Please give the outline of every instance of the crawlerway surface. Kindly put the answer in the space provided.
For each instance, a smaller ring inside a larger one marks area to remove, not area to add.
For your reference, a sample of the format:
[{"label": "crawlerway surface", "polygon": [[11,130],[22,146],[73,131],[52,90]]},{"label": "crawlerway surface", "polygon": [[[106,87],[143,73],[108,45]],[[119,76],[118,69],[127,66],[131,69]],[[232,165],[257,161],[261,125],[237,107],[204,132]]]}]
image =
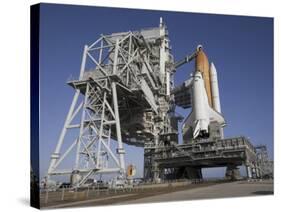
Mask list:
[{"label": "crawlerway surface", "polygon": [[157,188],[142,190],[131,192],[107,196],[102,196],[85,200],[72,202],[74,201],[55,202],[42,205],[43,209],[75,207],[94,206],[109,205],[134,204],[145,203],[174,201],[193,200],[215,198],[242,197],[249,196],[272,195],[274,191],[273,190],[273,180],[264,180],[262,181],[240,181],[232,182],[214,183],[192,184],[181,187],[175,187]]}]

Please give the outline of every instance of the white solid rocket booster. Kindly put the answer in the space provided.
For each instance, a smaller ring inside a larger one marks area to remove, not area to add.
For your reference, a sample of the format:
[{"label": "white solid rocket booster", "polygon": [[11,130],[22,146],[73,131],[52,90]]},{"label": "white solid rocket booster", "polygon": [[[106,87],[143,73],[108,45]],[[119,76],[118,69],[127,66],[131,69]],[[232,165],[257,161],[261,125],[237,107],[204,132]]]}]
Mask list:
[{"label": "white solid rocket booster", "polygon": [[221,113],[220,99],[219,94],[218,81],[217,76],[217,72],[215,67],[213,63],[211,63],[210,68],[210,77],[211,83],[212,97],[213,107],[217,112]]},{"label": "white solid rocket booster", "polygon": [[[211,63],[210,68],[210,77],[211,83],[212,97],[213,107],[217,112],[221,113],[220,97],[219,92],[218,82],[217,73],[214,63]],[[221,128],[220,131],[221,136],[223,139],[223,128]]]}]

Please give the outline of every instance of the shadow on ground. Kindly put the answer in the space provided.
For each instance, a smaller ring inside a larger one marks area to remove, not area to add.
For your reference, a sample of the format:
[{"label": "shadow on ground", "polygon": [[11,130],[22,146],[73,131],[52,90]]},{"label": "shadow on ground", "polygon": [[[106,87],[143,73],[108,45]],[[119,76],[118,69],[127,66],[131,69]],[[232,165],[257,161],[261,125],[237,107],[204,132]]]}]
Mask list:
[{"label": "shadow on ground", "polygon": [[252,194],[259,195],[272,195],[275,193],[272,191],[255,191],[257,192],[253,192]]}]

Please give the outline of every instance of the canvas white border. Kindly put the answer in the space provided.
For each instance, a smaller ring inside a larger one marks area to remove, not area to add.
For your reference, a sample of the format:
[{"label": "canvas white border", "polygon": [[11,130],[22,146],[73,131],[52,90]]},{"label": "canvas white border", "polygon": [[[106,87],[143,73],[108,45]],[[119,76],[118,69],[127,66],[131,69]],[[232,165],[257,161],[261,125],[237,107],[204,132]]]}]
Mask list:
[{"label": "canvas white border", "polygon": [[[0,159],[1,163],[0,186],[0,211],[23,211],[35,210],[29,207],[29,127],[29,51],[29,6],[39,2],[34,0],[28,1],[10,1],[1,1],[0,11],[0,24],[1,28],[0,33],[0,74],[1,79],[0,88],[1,95],[0,110],[0,129],[1,134],[0,138]],[[280,18],[279,4],[277,0],[257,1],[233,0],[218,0],[214,1],[200,0],[176,0],[168,1],[154,0],[156,1],[146,0],[136,1],[130,0],[93,0],[89,1],[77,0],[49,0],[48,3],[60,3],[86,5],[106,6],[132,8],[151,9],[210,13],[243,15],[264,16],[274,17],[275,38],[274,42],[275,68],[274,80],[275,88],[275,117],[275,141],[274,145],[275,165],[275,193],[274,197],[257,197],[226,199],[206,200],[179,202],[119,206],[109,207],[86,208],[74,209],[83,211],[102,210],[106,212],[114,210],[123,212],[130,211],[202,211],[204,210],[209,212],[216,211],[275,211],[280,200],[280,181],[278,178],[281,172],[280,165],[280,156],[279,152],[281,148],[280,141],[280,109],[281,95],[277,92],[281,90],[280,81]],[[62,209],[61,211],[70,210],[68,209]]]}]

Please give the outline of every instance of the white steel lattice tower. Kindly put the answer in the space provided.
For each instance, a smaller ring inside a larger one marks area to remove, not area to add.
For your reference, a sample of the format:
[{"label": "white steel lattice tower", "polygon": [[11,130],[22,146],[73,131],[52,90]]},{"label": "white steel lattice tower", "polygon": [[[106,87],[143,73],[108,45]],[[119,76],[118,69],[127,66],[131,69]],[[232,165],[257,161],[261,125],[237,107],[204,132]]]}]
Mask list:
[{"label": "white steel lattice tower", "polygon": [[[146,154],[150,152],[149,147],[165,145],[162,142],[177,142],[177,121],[173,115],[174,111],[170,90],[173,85],[172,76],[175,69],[173,58],[170,53],[168,33],[162,21],[159,27],[146,29],[140,31],[115,33],[108,35],[103,35],[91,45],[85,46],[82,61],[79,79],[67,82],[75,89],[75,94],[54,152],[51,156],[51,160],[47,176],[69,174],[81,177],[72,179],[72,183],[78,186],[82,185],[91,175],[107,173],[115,173],[125,176],[125,164],[123,143],[144,147]],[[152,178],[157,172],[157,164],[153,163],[153,159],[149,155],[145,157],[144,174],[146,178]],[[75,154],[74,166],[66,170],[58,168],[73,150]],[[70,144],[66,135],[75,129],[78,133]]]}]

